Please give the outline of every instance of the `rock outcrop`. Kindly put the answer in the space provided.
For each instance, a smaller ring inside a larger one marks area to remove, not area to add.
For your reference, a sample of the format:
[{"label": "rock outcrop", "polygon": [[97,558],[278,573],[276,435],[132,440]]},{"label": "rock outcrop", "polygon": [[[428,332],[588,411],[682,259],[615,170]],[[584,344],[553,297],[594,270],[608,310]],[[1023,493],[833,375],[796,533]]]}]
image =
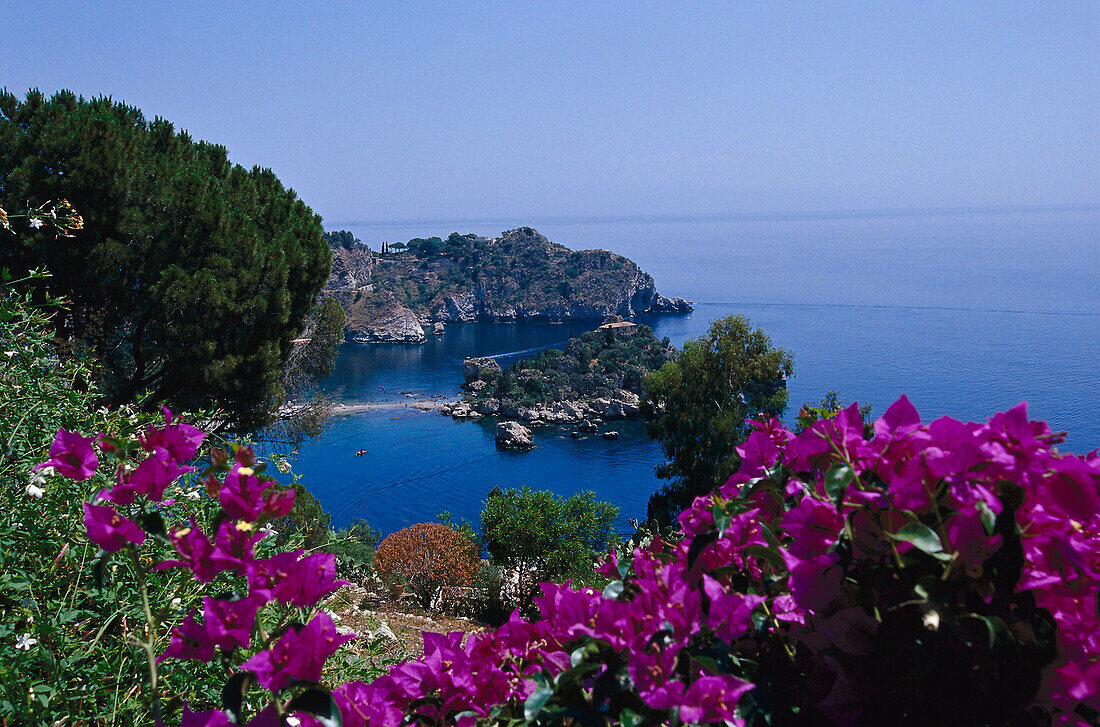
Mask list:
[{"label": "rock outcrop", "polygon": [[516,421],[504,421],[497,423],[495,431],[495,443],[498,448],[509,450],[526,450],[533,447],[533,437],[531,431]]},{"label": "rock outcrop", "polygon": [[436,238],[414,251],[377,255],[363,245],[333,247],[333,269],[323,293],[339,299],[349,317],[348,340],[419,342],[426,340],[415,331],[438,322],[601,319],[613,315],[630,317],[649,312],[670,313],[691,311],[691,305],[681,298],[667,298],[656,291],[653,278],[629,259],[605,250],[572,250],[551,242],[532,228],[524,227],[502,233],[500,238],[452,235],[445,243]]},{"label": "rock outcrop", "polygon": [[332,291],[331,295],[343,305],[346,317],[345,334],[348,341],[359,343],[424,343],[427,337],[418,318],[412,310],[404,306],[388,291],[369,293],[362,291]]},{"label": "rock outcrop", "polygon": [[325,291],[340,290],[358,290],[371,285],[376,258],[373,252],[365,245],[356,245],[350,248],[342,247],[332,247],[333,263],[329,278],[324,288]]},{"label": "rock outcrop", "polygon": [[463,375],[465,384],[468,386],[482,378],[482,374],[491,374],[494,372],[499,373],[501,368],[497,361],[488,357],[475,357],[471,358],[466,358],[463,362]]},{"label": "rock outcrop", "polygon": [[444,296],[432,305],[431,316],[434,321],[451,322],[467,322],[477,320],[479,316],[479,302],[473,290],[466,290],[453,294]]}]

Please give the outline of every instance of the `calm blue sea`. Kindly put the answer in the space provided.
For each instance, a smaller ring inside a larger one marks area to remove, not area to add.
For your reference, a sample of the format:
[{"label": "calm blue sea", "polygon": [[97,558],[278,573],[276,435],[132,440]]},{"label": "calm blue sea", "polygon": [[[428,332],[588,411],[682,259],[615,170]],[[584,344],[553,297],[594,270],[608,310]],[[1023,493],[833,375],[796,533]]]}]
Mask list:
[{"label": "calm blue sea", "polygon": [[[552,240],[576,249],[607,248],[632,258],[653,275],[661,292],[695,301],[693,314],[646,321],[677,344],[704,332],[712,319],[742,313],[794,354],[796,371],[789,385],[792,410],[834,388],[846,399],[873,404],[876,414],[905,392],[927,421],[945,414],[962,419],[981,419],[1026,400],[1032,415],[1070,432],[1066,449],[1082,453],[1100,446],[1100,209],[1068,211],[980,212],[659,221],[543,221],[532,225]],[[644,517],[647,496],[661,485],[652,472],[663,456],[640,425],[624,425],[619,441],[575,440],[554,429],[536,430],[536,449],[523,454],[497,452],[490,423],[453,421],[438,414],[396,408],[337,418],[328,434],[302,448],[295,467],[339,526],[361,517],[386,533],[447,511],[475,523],[489,489],[526,485],[566,494],[589,490],[621,507],[620,530],[628,530],[628,518]],[[423,346],[345,346],[327,386],[351,402],[400,404],[413,395],[458,397],[463,356],[525,353],[563,343],[585,324],[461,324]],[[524,220],[471,223],[414,223],[379,226],[341,224],[370,244],[459,231],[494,235]]]}]

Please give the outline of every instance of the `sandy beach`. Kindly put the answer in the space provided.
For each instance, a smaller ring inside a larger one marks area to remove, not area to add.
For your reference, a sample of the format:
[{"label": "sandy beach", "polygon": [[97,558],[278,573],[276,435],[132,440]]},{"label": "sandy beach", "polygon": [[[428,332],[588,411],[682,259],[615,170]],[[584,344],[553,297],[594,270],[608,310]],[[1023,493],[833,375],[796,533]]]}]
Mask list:
[{"label": "sandy beach", "polygon": [[391,402],[354,404],[340,403],[335,405],[332,411],[333,416],[350,415],[367,411],[382,410],[411,409],[423,411],[439,411],[443,405],[455,401],[450,399],[411,399],[406,402]]}]

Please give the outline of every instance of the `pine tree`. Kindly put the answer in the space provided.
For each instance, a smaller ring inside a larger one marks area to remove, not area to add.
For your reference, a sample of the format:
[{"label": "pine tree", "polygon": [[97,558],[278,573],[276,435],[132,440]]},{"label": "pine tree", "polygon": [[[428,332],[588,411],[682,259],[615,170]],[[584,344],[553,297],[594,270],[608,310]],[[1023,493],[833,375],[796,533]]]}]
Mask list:
[{"label": "pine tree", "polygon": [[324,241],[320,219],[267,169],[231,165],[224,147],[193,140],[164,119],[146,120],[139,110],[102,97],[86,100],[64,91],[48,99],[34,90],[22,102],[5,90],[0,93],[0,206],[27,199],[67,199],[84,217],[85,227],[70,239],[40,232],[0,243],[0,265],[15,272],[43,266],[53,274],[42,284],[72,300],[71,314],[56,320],[59,336],[94,353],[100,382],[109,403],[131,402],[143,397],[178,408],[221,407],[229,424],[245,431],[263,426],[282,399],[281,371],[297,334],[330,270],[331,253]]}]

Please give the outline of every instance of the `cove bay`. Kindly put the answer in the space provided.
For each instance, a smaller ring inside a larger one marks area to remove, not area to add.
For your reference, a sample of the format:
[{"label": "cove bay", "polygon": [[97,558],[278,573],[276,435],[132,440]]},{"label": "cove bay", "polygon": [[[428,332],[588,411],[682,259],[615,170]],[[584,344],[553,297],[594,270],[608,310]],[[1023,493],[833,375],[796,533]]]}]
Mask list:
[{"label": "cove bay", "polygon": [[[1100,212],[1094,208],[1008,211],[951,211],[686,220],[533,220],[546,237],[574,249],[604,248],[631,258],[655,278],[659,291],[693,301],[693,313],[639,318],[676,346],[705,332],[711,320],[740,313],[795,356],[795,374],[789,381],[788,422],[804,402],[818,402],[827,391],[838,390],[843,400],[873,404],[875,417],[904,392],[927,422],[944,414],[966,421],[1028,401],[1030,415],[1071,433],[1066,448],[1083,453],[1100,447],[1100,424],[1088,416],[1100,402]],[[325,435],[302,446],[295,465],[338,528],[362,517],[385,534],[446,512],[475,523],[490,489],[528,485],[566,495],[588,490],[621,508],[617,530],[630,532],[629,519],[644,519],[646,500],[661,484],[653,472],[664,456],[638,421],[616,422],[620,440],[572,439],[565,428],[539,427],[530,453],[500,452],[494,446],[492,420],[460,421],[407,406],[418,400],[459,398],[464,356],[495,356],[502,365],[563,344],[600,321],[571,321],[563,323],[455,323],[423,344],[345,344],[325,387],[347,404],[370,404],[376,407],[336,417]],[[338,221],[375,249],[383,242],[460,231],[494,236],[512,221],[361,224]]]}]

